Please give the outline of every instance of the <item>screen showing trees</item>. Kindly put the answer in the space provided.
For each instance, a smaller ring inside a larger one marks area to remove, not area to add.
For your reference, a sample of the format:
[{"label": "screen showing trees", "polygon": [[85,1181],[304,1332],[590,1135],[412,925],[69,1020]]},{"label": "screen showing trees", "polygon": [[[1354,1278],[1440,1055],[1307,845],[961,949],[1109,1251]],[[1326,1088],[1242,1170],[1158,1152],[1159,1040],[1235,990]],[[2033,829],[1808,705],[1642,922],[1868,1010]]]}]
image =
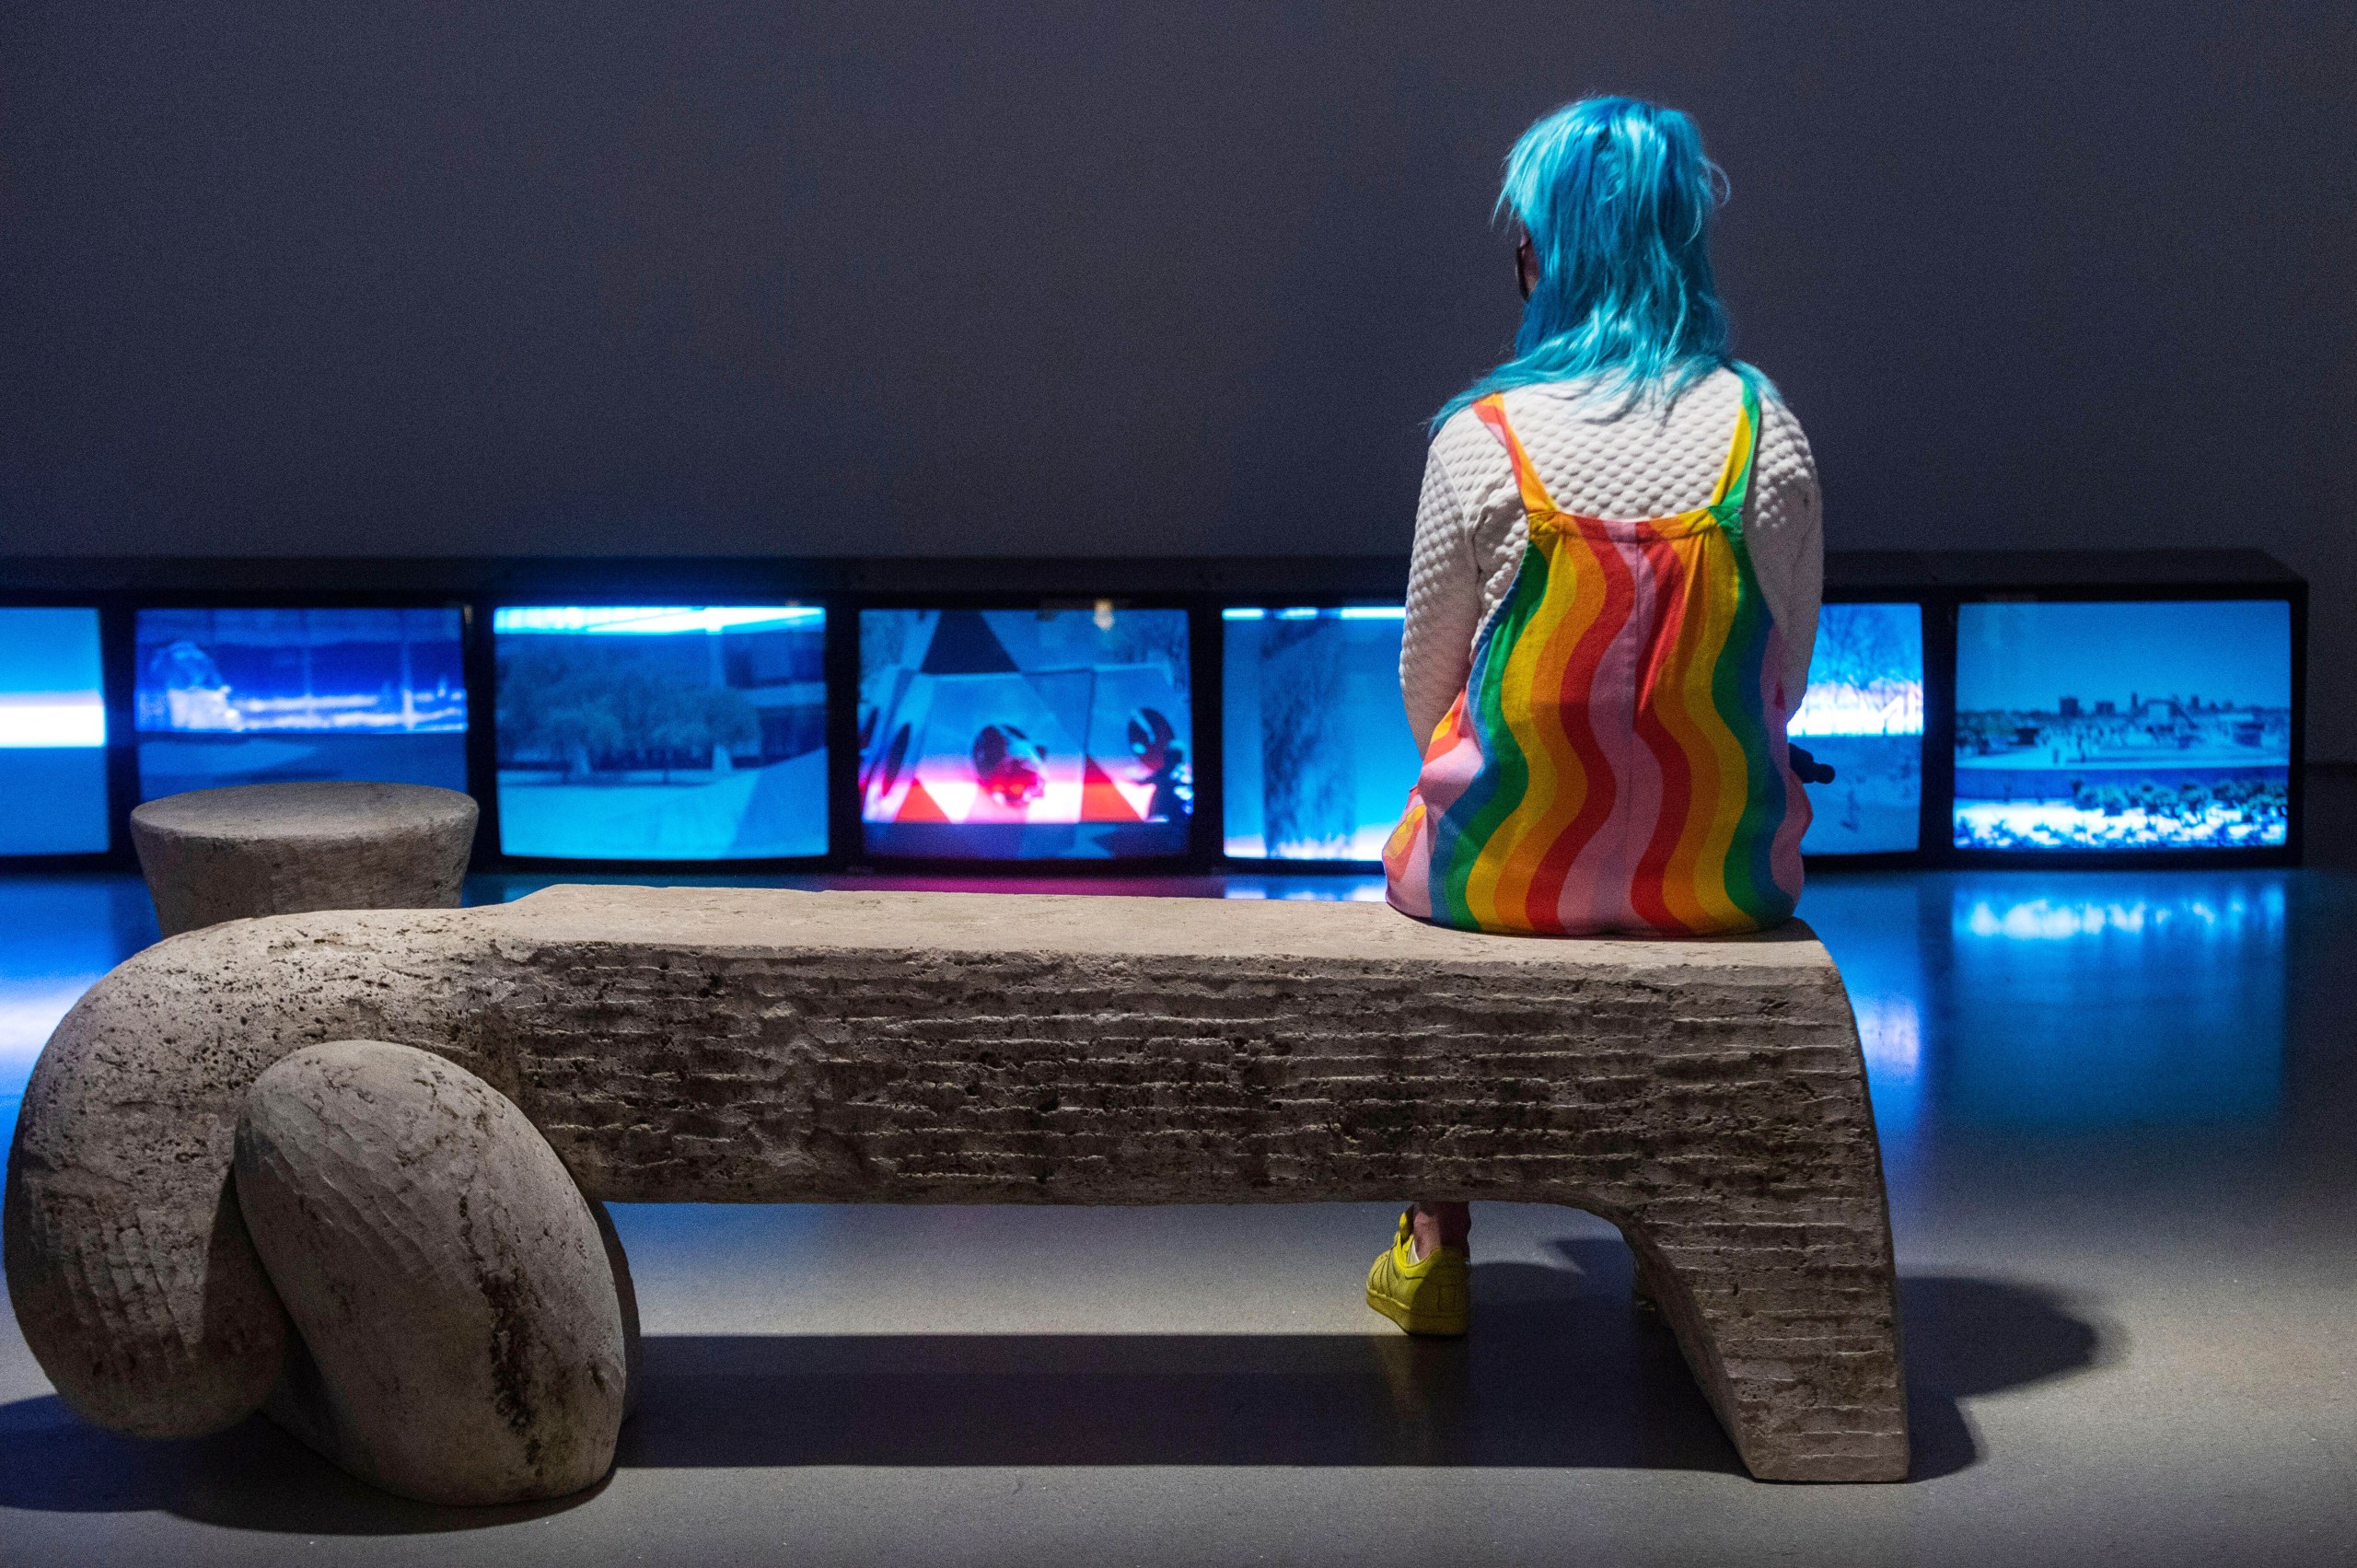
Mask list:
[{"label": "screen showing trees", "polygon": [[860,623],[860,811],[867,851],[894,856],[1006,860],[1168,856],[1188,851],[1193,793],[1189,622],[1185,610],[1099,606],[1092,610],[864,610]]},{"label": "screen showing trees", "polygon": [[1924,651],[1922,610],[1917,603],[1832,603],[1822,606],[1805,699],[1787,727],[1790,740],[1835,771],[1831,782],[1807,784],[1813,819],[1801,846],[1810,855],[1914,851],[1921,838],[1924,712]]},{"label": "screen showing trees", "polygon": [[495,611],[498,835],[509,855],[619,860],[719,860],[819,855],[828,849],[824,610],[816,607],[507,607]]},{"label": "screen showing trees", "polygon": [[459,609],[146,609],[135,618],[136,666],[134,693],[140,791],[143,799],[202,788],[254,783],[346,779],[466,787],[467,700]]},{"label": "screen showing trees", "polygon": [[2256,848],[2286,842],[2293,714],[2290,604],[2282,600],[1968,603],[1958,608],[1954,842],[1962,848],[2051,851]]},{"label": "screen showing trees", "polygon": [[99,853],[109,848],[107,736],[98,611],[92,609],[0,608],[0,855]]},{"label": "screen showing trees", "polygon": [[1224,848],[1232,858],[1376,862],[1418,777],[1421,755],[1401,704],[1399,668],[1404,611],[1399,608],[1369,606],[1335,609],[1232,607],[1224,610],[1223,711]]}]

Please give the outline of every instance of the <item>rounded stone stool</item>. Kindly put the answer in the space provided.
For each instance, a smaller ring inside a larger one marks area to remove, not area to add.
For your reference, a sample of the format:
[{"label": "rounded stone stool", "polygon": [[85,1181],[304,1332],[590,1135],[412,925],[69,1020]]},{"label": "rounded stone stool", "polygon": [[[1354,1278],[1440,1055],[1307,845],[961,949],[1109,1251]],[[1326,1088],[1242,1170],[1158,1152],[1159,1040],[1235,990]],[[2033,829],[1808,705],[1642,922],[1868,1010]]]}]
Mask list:
[{"label": "rounded stone stool", "polygon": [[165,936],[237,918],[314,911],[458,907],[478,816],[477,803],[466,794],[442,788],[383,783],[317,782],[249,785],[190,792],[149,801],[132,812],[131,826],[136,850]]}]

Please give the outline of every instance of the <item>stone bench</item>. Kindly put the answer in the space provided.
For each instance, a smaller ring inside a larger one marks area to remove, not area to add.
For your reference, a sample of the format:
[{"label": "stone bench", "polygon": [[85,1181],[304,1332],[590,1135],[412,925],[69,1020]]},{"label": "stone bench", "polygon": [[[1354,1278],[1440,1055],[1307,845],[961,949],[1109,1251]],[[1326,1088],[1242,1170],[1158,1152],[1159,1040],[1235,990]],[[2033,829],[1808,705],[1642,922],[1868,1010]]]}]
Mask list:
[{"label": "stone bench", "polygon": [[1884,1186],[1856,1033],[1837,970],[1805,927],[1721,942],[1508,939],[1440,931],[1364,903],[568,887],[473,911],[314,913],[236,922],[161,942],[106,976],[60,1025],[29,1084],[5,1190],[7,1283],[28,1342],[68,1404],[99,1425],[159,1437],[215,1431],[260,1408],[291,1374],[287,1318],[236,1198],[270,1140],[240,1121],[257,1076],[304,1047],[362,1040],[416,1048],[473,1074],[514,1102],[590,1201],[1118,1203],[1504,1199],[1574,1205],[1619,1225],[1702,1389],[1754,1476],[1787,1480],[1900,1480],[1909,1456]]}]

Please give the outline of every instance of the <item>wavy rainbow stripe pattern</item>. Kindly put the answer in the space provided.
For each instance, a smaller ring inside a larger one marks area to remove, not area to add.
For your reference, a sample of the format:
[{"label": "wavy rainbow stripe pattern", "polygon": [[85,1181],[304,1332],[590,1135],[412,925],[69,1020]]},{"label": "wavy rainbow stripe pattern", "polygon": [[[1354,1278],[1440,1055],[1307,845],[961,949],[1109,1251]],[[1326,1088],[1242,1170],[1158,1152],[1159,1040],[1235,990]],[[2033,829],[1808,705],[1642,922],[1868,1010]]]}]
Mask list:
[{"label": "wavy rainbow stripe pattern", "polygon": [[1633,521],[1578,517],[1555,507],[1495,395],[1473,406],[1509,453],[1528,521],[1528,544],[1511,588],[1480,634],[1467,687],[1432,738],[1421,774],[1385,854],[1389,901],[1407,913],[1449,926],[1492,932],[1568,935],[1614,932],[1696,935],[1757,931],[1790,917],[1803,888],[1799,843],[1809,821],[1809,804],[1787,761],[1782,640],[1755,577],[1740,530],[1760,412],[1757,387],[1746,377],[1742,411],[1711,502],[1675,517]]}]

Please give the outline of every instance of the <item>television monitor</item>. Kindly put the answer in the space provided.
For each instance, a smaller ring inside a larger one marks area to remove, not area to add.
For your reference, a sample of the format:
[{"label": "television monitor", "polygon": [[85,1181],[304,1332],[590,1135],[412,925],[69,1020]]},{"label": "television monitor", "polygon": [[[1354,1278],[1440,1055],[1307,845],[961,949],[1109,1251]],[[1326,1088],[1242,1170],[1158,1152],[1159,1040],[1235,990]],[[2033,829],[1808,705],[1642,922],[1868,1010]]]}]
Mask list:
[{"label": "television monitor", "polygon": [[1188,613],[1172,609],[1119,609],[1102,603],[1093,610],[881,609],[860,612],[859,808],[865,850],[889,857],[1028,860],[1178,856],[1189,850],[1193,789]]},{"label": "television monitor", "polygon": [[1790,740],[1835,771],[1831,782],[1807,784],[1813,819],[1800,847],[1810,855],[1912,852],[1920,846],[1923,781],[1924,645],[1920,604],[1831,602],[1822,607],[1805,699],[1787,727]]},{"label": "television monitor", "polygon": [[2292,607],[2282,599],[2098,602],[1968,602],[1958,607],[1954,842],[1959,849],[2067,852],[2266,849],[2287,844],[2293,719]]},{"label": "television monitor", "polygon": [[463,674],[461,614],[455,607],[298,609],[145,609],[136,612],[134,698],[139,786],[143,800],[201,788],[266,782],[360,780],[466,788],[467,690]]},{"label": "television monitor", "polygon": [[0,813],[0,855],[103,853],[109,848],[107,738],[99,615],[93,608],[0,608],[0,797],[8,807]]},{"label": "television monitor", "polygon": [[627,861],[733,860],[820,856],[829,846],[823,610],[814,606],[705,607],[517,607],[494,610],[498,836],[502,853],[513,856]]},{"label": "television monitor", "polygon": [[1399,671],[1404,610],[1389,606],[1330,609],[1232,607],[1223,610],[1223,838],[1225,853],[1234,858],[1341,862],[1376,862],[1418,776],[1421,756],[1402,707]]}]

